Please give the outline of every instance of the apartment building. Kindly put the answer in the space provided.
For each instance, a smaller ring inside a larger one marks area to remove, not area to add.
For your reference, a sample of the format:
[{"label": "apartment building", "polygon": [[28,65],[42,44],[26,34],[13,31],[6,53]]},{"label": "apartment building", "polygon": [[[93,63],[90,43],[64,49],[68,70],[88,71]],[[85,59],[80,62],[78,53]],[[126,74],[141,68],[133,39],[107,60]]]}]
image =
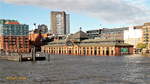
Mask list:
[{"label": "apartment building", "polygon": [[1,51],[10,52],[23,52],[21,53],[29,52],[30,47],[29,43],[28,34],[29,30],[29,26],[25,24],[21,24],[17,21],[16,20],[12,20],[0,19],[0,49]]}]

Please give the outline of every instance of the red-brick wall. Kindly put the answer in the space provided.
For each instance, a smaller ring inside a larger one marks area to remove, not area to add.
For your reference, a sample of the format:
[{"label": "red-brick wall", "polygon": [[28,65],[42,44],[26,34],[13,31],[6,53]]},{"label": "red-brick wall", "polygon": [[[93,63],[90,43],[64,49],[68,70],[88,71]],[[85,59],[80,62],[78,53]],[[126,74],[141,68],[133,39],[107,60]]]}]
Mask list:
[{"label": "red-brick wall", "polygon": [[0,36],[0,45],[1,45],[0,49],[4,51],[11,52],[23,52],[24,53],[29,52],[30,49],[29,40],[28,36]]}]

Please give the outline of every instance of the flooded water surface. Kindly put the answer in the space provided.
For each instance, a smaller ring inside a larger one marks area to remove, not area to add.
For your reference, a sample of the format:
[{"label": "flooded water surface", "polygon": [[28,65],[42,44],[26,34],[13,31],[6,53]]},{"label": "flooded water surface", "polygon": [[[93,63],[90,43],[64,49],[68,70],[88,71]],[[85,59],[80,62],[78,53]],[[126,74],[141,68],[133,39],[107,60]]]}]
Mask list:
[{"label": "flooded water surface", "polygon": [[137,55],[129,56],[119,56],[115,57],[105,56],[57,56],[51,55],[50,60],[50,61],[27,62],[15,62],[3,60],[0,60],[0,84],[150,84],[150,57],[145,57]]}]

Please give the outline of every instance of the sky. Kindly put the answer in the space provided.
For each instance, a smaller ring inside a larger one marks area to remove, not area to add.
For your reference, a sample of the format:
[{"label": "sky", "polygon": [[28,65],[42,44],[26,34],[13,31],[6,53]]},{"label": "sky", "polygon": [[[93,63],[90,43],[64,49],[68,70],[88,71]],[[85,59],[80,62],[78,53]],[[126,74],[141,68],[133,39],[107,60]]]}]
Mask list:
[{"label": "sky", "polygon": [[53,11],[66,11],[66,13],[70,14],[70,27],[71,33],[74,33],[78,31],[81,26],[83,31],[104,28],[113,28],[130,26],[137,25],[142,25],[146,22],[150,22],[150,1],[148,0],[0,0],[0,19],[10,19],[17,20],[21,23],[30,25],[30,30],[34,28],[33,23],[40,24],[46,24],[50,30],[50,12]]}]

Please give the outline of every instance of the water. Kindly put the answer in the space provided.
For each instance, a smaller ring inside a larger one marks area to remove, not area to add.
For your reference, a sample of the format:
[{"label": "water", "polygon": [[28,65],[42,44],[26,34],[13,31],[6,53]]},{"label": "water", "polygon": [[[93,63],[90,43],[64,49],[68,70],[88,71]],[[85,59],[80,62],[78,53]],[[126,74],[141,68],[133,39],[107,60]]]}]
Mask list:
[{"label": "water", "polygon": [[121,56],[117,57],[101,56],[102,57],[94,56],[51,56],[50,62],[46,61],[34,62],[21,62],[23,63],[3,60],[0,60],[0,84],[150,84],[150,57],[145,57],[137,55],[132,55],[134,56]]}]

